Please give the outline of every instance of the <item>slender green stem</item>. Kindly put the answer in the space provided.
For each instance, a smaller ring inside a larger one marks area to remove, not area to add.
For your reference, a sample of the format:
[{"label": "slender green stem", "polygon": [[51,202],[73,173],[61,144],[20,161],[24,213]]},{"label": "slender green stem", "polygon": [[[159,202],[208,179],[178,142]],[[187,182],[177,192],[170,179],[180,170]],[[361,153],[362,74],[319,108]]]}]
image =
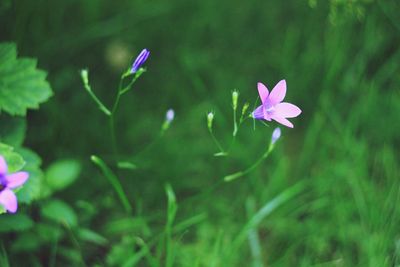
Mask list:
[{"label": "slender green stem", "polygon": [[112,114],[109,118],[110,129],[111,141],[112,150],[114,159],[116,164],[117,164],[119,159],[119,155],[116,138],[115,129],[114,115]]},{"label": "slender green stem", "polygon": [[124,191],[122,186],[118,178],[117,177],[105,163],[103,160],[96,156],[92,155],[91,158],[92,162],[96,164],[100,169],[105,177],[106,177],[117,194],[122,204],[127,212],[129,213],[132,211],[132,207],[125,192]]},{"label": "slender green stem", "polygon": [[75,236],[72,230],[68,224],[66,223],[62,223],[62,224],[68,232],[70,236],[71,240],[75,246],[77,250],[79,253],[81,264],[81,266],[85,267],[87,266],[85,262],[83,252],[82,254],[82,249],[79,242]]},{"label": "slender green stem", "polygon": [[237,172],[226,176],[224,177],[224,181],[229,182],[245,175],[251,172],[252,171],[262,163],[269,155],[272,152],[274,145],[270,144],[268,148],[264,154],[252,165],[246,169],[247,170]]},{"label": "slender green stem", "polygon": [[221,145],[213,133],[211,129],[209,129],[210,134],[214,142],[220,151],[221,152],[215,154],[218,155],[216,154],[220,155],[225,155],[227,154],[224,149],[223,149]]},{"label": "slender green stem", "polygon": [[57,230],[57,235],[55,235],[54,242],[52,246],[52,248],[50,258],[49,264],[48,266],[52,267],[56,266],[56,259],[58,247],[59,239],[59,233],[61,225],[58,225]]},{"label": "slender green stem", "polygon": [[178,207],[177,204],[175,194],[170,184],[166,184],[165,188],[167,196],[167,204],[168,202],[167,211],[167,220],[165,228],[165,254],[166,258],[165,263],[165,267],[172,267],[173,265],[174,254],[172,244],[172,231],[173,225]]},{"label": "slender green stem", "polygon": [[236,116],[236,109],[233,109],[233,119],[234,125],[233,134],[234,138],[237,134],[238,130],[238,126]]},{"label": "slender green stem", "polygon": [[110,114],[109,119],[109,123],[111,139],[111,144],[114,157],[116,165],[118,163],[119,155],[115,131],[115,114],[117,110],[120,101],[121,93],[120,94],[123,80],[123,75],[120,80],[117,92],[117,95]]},{"label": "slender green stem", "polygon": [[113,152],[116,163],[118,163],[119,157],[118,146],[116,138],[115,129],[115,115],[118,109],[120,101],[122,95],[131,89],[134,83],[145,71],[144,69],[140,69],[135,75],[135,76],[127,86],[123,87],[123,80],[130,75],[128,71],[121,76],[117,92],[116,98],[112,107],[111,111],[109,115],[110,119],[109,120],[110,129]]},{"label": "slender green stem", "polygon": [[93,92],[89,83],[88,82],[84,82],[84,87],[88,93],[94,101],[98,106],[100,110],[106,114],[108,116],[112,115],[111,114],[110,110],[101,102]]},{"label": "slender green stem", "polygon": [[[122,95],[130,90],[132,86],[136,81],[146,70],[142,68],[140,68],[135,74],[134,78],[131,81],[127,86],[120,90],[120,95]],[[121,80],[125,78],[127,75],[124,74],[121,79]]]}]

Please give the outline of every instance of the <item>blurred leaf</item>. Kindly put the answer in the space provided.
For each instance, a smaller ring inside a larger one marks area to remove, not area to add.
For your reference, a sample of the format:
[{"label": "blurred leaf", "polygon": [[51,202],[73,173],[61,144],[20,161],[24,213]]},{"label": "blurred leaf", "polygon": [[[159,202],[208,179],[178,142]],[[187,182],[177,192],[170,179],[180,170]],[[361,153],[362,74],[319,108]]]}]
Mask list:
[{"label": "blurred leaf", "polygon": [[9,215],[11,214],[7,214],[5,215],[0,216],[0,232],[1,232],[22,231],[30,229],[34,224],[34,222],[27,215],[23,214],[15,214]]},{"label": "blurred leaf", "polygon": [[0,118],[0,142],[3,142],[11,145],[17,147],[21,146],[25,138],[26,126],[26,120],[25,118],[17,117],[13,117],[3,114]]},{"label": "blurred leaf", "polygon": [[17,193],[18,200],[22,203],[29,203],[34,200],[41,198],[42,194],[42,185],[43,173],[40,168],[41,162],[41,158],[34,152],[28,149],[21,148],[17,150],[26,160],[26,164],[23,169],[29,173],[29,178],[23,186]]},{"label": "blurred leaf", "polygon": [[83,266],[85,265],[81,264],[82,260],[81,252],[75,249],[66,247],[59,247],[58,249],[58,253],[63,257],[69,261],[71,262],[71,265],[69,266]]},{"label": "blurred leaf", "polygon": [[45,217],[49,219],[60,223],[64,223],[71,227],[76,226],[77,224],[77,216],[74,210],[66,203],[62,201],[58,200],[52,200],[43,205],[41,212],[43,217]]},{"label": "blurred leaf", "polygon": [[1,143],[0,144],[0,155],[2,155],[5,159],[7,163],[8,168],[8,172],[11,173],[18,171],[25,165],[25,162],[21,155],[15,152],[14,153],[14,148],[8,145]]},{"label": "blurred leaf", "polygon": [[10,267],[10,265],[8,259],[7,253],[3,245],[1,245],[0,260],[0,266],[9,267]]},{"label": "blurred leaf", "polygon": [[40,247],[41,243],[41,241],[36,234],[30,231],[19,234],[15,241],[13,241],[12,245],[12,249],[19,252],[31,252],[36,250]]},{"label": "blurred leaf", "polygon": [[134,164],[130,162],[126,161],[121,161],[119,162],[118,162],[117,166],[119,167],[117,168],[124,169],[128,169],[133,170],[137,169],[137,165]]},{"label": "blurred leaf", "polygon": [[63,189],[71,184],[76,180],[79,175],[81,170],[81,166],[79,162],[75,160],[69,159],[61,160],[54,163],[47,168],[45,175],[46,184],[54,190],[59,190]]},{"label": "blurred leaf", "polygon": [[124,216],[125,217],[114,219],[108,220],[105,224],[103,231],[104,232],[108,235],[116,235],[130,233],[139,233],[140,235],[149,236],[151,235],[151,231],[146,221],[143,217],[137,216],[133,218]]},{"label": "blurred leaf", "polygon": [[39,104],[47,100],[52,94],[50,86],[46,80],[46,74],[44,71],[36,69],[36,60],[28,58],[23,58],[17,59],[17,53],[15,44],[11,43],[0,44],[0,111],[3,110],[12,115],[25,115],[28,108],[38,108]]},{"label": "blurred leaf", "polygon": [[36,239],[39,239],[45,242],[53,242],[58,239],[62,238],[64,231],[61,230],[61,226],[60,225],[56,225],[49,223],[38,223],[35,225],[35,229],[37,233],[38,238]]},{"label": "blurred leaf", "polygon": [[[128,259],[131,255],[135,255],[136,254],[134,249],[136,241],[135,240],[132,236],[124,236],[120,242],[113,245],[111,249],[107,255],[106,260],[108,266],[122,266],[125,261],[125,259]],[[130,265],[133,266],[135,265]]]},{"label": "blurred leaf", "polygon": [[81,228],[79,228],[77,233],[79,238],[83,241],[90,242],[99,245],[106,245],[108,242],[108,240],[104,237],[97,233],[89,229]]}]

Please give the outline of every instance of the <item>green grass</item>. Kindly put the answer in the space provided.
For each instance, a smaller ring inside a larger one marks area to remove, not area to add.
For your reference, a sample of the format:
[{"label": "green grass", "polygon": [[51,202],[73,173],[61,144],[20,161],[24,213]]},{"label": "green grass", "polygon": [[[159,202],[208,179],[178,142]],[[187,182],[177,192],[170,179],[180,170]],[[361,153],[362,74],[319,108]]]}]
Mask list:
[{"label": "green grass", "polygon": [[[350,11],[338,1],[319,1],[312,9],[307,1],[143,1],[40,1],[13,1],[10,8],[0,10],[0,41],[15,41],[22,56],[37,57],[39,66],[49,72],[49,79],[54,91],[54,97],[38,111],[29,113],[26,145],[34,149],[42,157],[45,168],[58,158],[72,157],[84,164],[80,178],[71,186],[48,199],[61,199],[73,208],[78,218],[78,226],[69,228],[44,218],[39,211],[46,203],[39,202],[21,208],[36,224],[28,230],[1,234],[3,245],[0,262],[12,266],[232,266],[367,267],[400,266],[400,209],[399,121],[400,107],[400,19],[396,12],[400,7],[397,1],[359,1]],[[294,120],[295,129],[285,129],[270,156],[244,176],[228,183],[223,181],[224,176],[249,168],[264,152],[276,123],[265,126],[247,119],[240,128],[228,157],[214,157],[218,150],[207,129],[206,113],[215,110],[213,133],[224,149],[231,144],[233,125],[232,120],[231,91],[239,90],[239,110],[247,100],[251,109],[257,97],[256,82],[261,81],[270,87],[284,77],[288,83],[287,101],[299,105],[304,113]],[[108,119],[98,109],[82,86],[79,71],[87,67],[90,71],[90,88],[108,108],[114,102],[120,75],[144,46],[151,51],[146,71],[134,85],[133,89],[122,97],[114,120],[119,153],[137,169],[115,169]],[[170,106],[176,110],[176,118],[167,132],[158,138],[165,112]],[[103,171],[109,180],[89,160],[94,153],[104,160]],[[89,229],[91,234],[82,234],[82,229]]]}]

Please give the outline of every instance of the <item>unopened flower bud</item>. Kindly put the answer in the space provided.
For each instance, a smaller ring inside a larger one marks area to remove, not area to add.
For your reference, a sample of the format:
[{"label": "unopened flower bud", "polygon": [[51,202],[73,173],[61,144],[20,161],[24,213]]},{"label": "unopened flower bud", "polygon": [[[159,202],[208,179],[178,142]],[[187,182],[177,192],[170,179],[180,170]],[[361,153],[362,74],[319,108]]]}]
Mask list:
[{"label": "unopened flower bud", "polygon": [[169,109],[166,113],[166,117],[161,129],[162,133],[163,133],[167,130],[169,129],[170,125],[174,118],[175,114],[174,110],[173,109]]},{"label": "unopened flower bud", "polygon": [[277,140],[281,137],[281,130],[278,126],[277,128],[275,128],[272,134],[271,140],[271,144],[274,145]]},{"label": "unopened flower bud", "polygon": [[169,124],[170,123],[173,121],[175,114],[173,109],[169,109],[166,114],[166,120]]},{"label": "unopened flower bud", "polygon": [[232,93],[232,97],[233,109],[236,110],[237,108],[238,99],[239,95],[238,91],[234,90]]},{"label": "unopened flower bud", "polygon": [[212,130],[212,125],[214,117],[214,113],[213,112],[209,112],[207,115],[207,125],[210,131]]},{"label": "unopened flower bud", "polygon": [[242,116],[244,116],[249,106],[249,103],[247,102],[243,105],[242,112]]},{"label": "unopened flower bud", "polygon": [[131,74],[136,73],[145,62],[147,59],[150,53],[147,49],[143,49],[139,55],[137,57],[132,65],[130,72]]}]

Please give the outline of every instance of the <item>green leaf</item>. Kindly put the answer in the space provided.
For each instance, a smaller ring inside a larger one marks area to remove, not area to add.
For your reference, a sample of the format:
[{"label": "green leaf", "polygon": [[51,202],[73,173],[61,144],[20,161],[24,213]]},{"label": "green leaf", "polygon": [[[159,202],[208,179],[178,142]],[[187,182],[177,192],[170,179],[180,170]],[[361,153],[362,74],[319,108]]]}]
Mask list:
[{"label": "green leaf", "polygon": [[80,239],[84,241],[99,245],[106,245],[108,242],[106,238],[95,232],[89,229],[83,228],[79,228],[77,234]]},{"label": "green leaf", "polygon": [[46,72],[43,71],[36,68],[37,63],[35,59],[25,58],[17,58],[16,44],[10,43],[2,43],[0,46],[0,112],[3,110],[12,115],[25,115],[28,108],[29,109],[37,109],[40,103],[44,102],[53,94],[49,84],[46,80]]},{"label": "green leaf", "polygon": [[12,250],[18,252],[24,252],[31,253],[39,249],[39,248],[41,244],[42,240],[40,240],[37,234],[33,232],[29,231],[28,232],[24,232],[17,235],[15,239],[12,243]]},{"label": "green leaf", "polygon": [[8,172],[11,173],[19,171],[25,164],[25,162],[21,155],[15,152],[13,147],[2,143],[0,143],[0,155],[1,155],[5,158],[8,168]]},{"label": "green leaf", "polygon": [[41,212],[43,217],[61,223],[68,225],[70,227],[76,226],[77,224],[77,216],[74,210],[66,203],[60,200],[52,200],[43,205]]},{"label": "green leaf", "polygon": [[0,232],[1,232],[22,231],[30,229],[34,224],[34,222],[27,215],[23,214],[15,214],[11,215],[8,214],[0,216]]},{"label": "green leaf", "polygon": [[124,169],[133,170],[137,169],[137,166],[134,164],[130,162],[126,161],[120,161],[117,163],[117,167],[120,169]]},{"label": "green leaf", "polygon": [[63,189],[71,184],[76,180],[80,173],[81,169],[81,165],[77,160],[69,159],[61,160],[56,162],[49,166],[45,173],[45,177],[46,185],[50,187],[53,190],[58,190]]},{"label": "green leaf", "polygon": [[25,138],[26,126],[26,119],[21,117],[13,117],[3,114],[0,117],[0,142],[6,143],[13,146],[17,147],[21,146]]},{"label": "green leaf", "polygon": [[42,194],[43,188],[42,184],[43,178],[43,173],[40,168],[41,163],[41,158],[34,152],[28,149],[20,148],[16,151],[21,154],[26,161],[26,164],[23,169],[29,173],[29,177],[27,181],[17,193],[18,201],[21,203],[29,203],[35,200],[42,198],[43,192]]}]

